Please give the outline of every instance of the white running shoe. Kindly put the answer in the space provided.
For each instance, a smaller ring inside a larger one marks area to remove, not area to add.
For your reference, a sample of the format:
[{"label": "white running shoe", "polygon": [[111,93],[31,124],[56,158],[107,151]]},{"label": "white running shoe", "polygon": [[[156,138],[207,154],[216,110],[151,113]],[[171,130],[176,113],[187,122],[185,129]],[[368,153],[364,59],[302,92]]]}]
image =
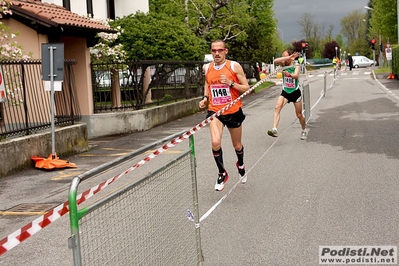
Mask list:
[{"label": "white running shoe", "polygon": [[226,171],[224,173],[220,173],[218,174],[218,178],[215,185],[215,190],[218,191],[222,191],[224,189],[225,185],[225,184],[227,181],[229,177]]},{"label": "white running shoe", "polygon": [[244,165],[240,166],[239,165],[237,160],[236,164],[236,168],[237,167],[240,179],[240,181],[243,185],[244,184],[247,182],[247,175],[245,170],[245,166]]},{"label": "white running shoe", "polygon": [[307,138],[308,132],[305,130],[307,129],[303,130],[302,131],[301,136],[301,140],[306,140]]},{"label": "white running shoe", "polygon": [[277,128],[273,128],[270,130],[269,129],[267,133],[269,136],[276,137],[277,137]]}]

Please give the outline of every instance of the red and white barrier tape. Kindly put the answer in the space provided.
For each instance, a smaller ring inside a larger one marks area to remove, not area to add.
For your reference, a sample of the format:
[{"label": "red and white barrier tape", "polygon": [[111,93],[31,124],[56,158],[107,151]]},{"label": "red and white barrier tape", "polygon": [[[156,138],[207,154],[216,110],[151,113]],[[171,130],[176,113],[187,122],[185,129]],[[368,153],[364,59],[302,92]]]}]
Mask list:
[{"label": "red and white barrier tape", "polygon": [[66,202],[49,211],[45,214],[11,234],[5,238],[0,240],[0,256],[38,232],[42,229],[56,220],[65,214],[69,212],[69,207],[68,202]]},{"label": "red and white barrier tape", "polygon": [[[258,82],[232,102],[214,114],[192,128],[185,133],[164,145],[136,164],[125,171],[115,176],[84,192],[77,196],[77,204],[79,205],[91,197],[99,192],[122,176],[145,164],[163,152],[188,138],[205,126],[215,118],[227,110],[266,81],[270,81],[270,77],[276,74],[279,69],[277,69],[272,73],[271,73],[266,77]],[[61,217],[69,212],[69,202],[67,201],[50,211],[6,237],[0,240],[0,256],[38,232]]]}]

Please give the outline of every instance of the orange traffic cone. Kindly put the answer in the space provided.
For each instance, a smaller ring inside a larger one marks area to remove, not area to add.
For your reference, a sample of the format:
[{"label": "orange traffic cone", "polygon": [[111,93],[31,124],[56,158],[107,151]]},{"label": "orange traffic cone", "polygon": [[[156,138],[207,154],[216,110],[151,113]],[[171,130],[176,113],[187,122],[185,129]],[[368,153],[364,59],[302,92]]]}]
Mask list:
[{"label": "orange traffic cone", "polygon": [[391,72],[387,78],[388,79],[395,79],[395,77]]}]

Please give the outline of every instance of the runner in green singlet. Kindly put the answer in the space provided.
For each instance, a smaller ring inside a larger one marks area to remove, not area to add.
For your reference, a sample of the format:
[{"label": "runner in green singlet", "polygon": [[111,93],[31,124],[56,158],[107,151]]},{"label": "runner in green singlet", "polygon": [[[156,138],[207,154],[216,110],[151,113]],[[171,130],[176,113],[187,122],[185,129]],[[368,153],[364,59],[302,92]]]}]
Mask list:
[{"label": "runner in green singlet", "polygon": [[274,116],[273,128],[267,131],[269,136],[277,137],[277,129],[280,118],[280,113],[283,107],[288,103],[293,102],[295,109],[295,113],[298,118],[302,128],[301,137],[302,141],[307,139],[306,121],[302,113],[302,97],[300,88],[299,83],[300,69],[300,65],[297,63],[295,63],[295,58],[299,57],[299,52],[294,52],[293,54],[289,54],[288,50],[286,50],[282,53],[282,57],[278,58],[274,60],[274,64],[284,66],[282,73],[283,83],[283,87],[282,92],[277,101],[275,109]]}]

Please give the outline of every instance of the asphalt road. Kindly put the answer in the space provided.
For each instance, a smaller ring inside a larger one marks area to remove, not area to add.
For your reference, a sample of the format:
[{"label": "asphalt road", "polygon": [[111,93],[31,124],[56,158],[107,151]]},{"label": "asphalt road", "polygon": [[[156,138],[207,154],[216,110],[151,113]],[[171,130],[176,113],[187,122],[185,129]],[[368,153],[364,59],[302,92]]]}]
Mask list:
[{"label": "asphalt road", "polygon": [[[325,97],[321,97],[324,85],[323,71],[314,71],[309,77],[312,112],[308,125],[309,136],[306,141],[299,140],[301,132],[292,104],[282,110],[278,138],[269,137],[266,132],[271,127],[275,101],[280,92],[279,86],[243,98],[246,119],[244,123],[243,140],[248,181],[245,185],[239,184],[235,166],[236,159],[227,131],[223,137],[224,162],[231,177],[223,192],[214,191],[217,170],[211,154],[208,127],[194,134],[196,150],[200,216],[208,211],[227,194],[223,201],[201,222],[201,230],[204,265],[236,266],[251,265],[318,265],[319,246],[397,246],[399,237],[399,213],[397,209],[399,185],[397,181],[399,170],[399,152],[397,144],[399,140],[399,81],[388,81],[382,76],[375,81],[367,68],[344,73],[332,84],[332,77],[328,75],[328,89]],[[91,150],[66,159],[77,164],[77,168],[49,172],[36,169],[26,170],[7,178],[0,179],[0,240],[29,223],[41,215],[32,215],[46,207],[51,208],[66,201],[70,184],[73,177],[162,138],[193,127],[205,118],[205,113],[199,113],[145,132],[90,140]],[[67,240],[70,234],[67,214],[0,257],[0,265],[73,265],[72,252],[68,249]],[[132,166],[134,160],[82,182],[82,189],[88,189]],[[137,177],[158,167],[170,155],[162,154],[137,170]],[[20,215],[10,215],[17,205],[25,207]],[[174,149],[185,149],[188,144],[183,142]]]}]

